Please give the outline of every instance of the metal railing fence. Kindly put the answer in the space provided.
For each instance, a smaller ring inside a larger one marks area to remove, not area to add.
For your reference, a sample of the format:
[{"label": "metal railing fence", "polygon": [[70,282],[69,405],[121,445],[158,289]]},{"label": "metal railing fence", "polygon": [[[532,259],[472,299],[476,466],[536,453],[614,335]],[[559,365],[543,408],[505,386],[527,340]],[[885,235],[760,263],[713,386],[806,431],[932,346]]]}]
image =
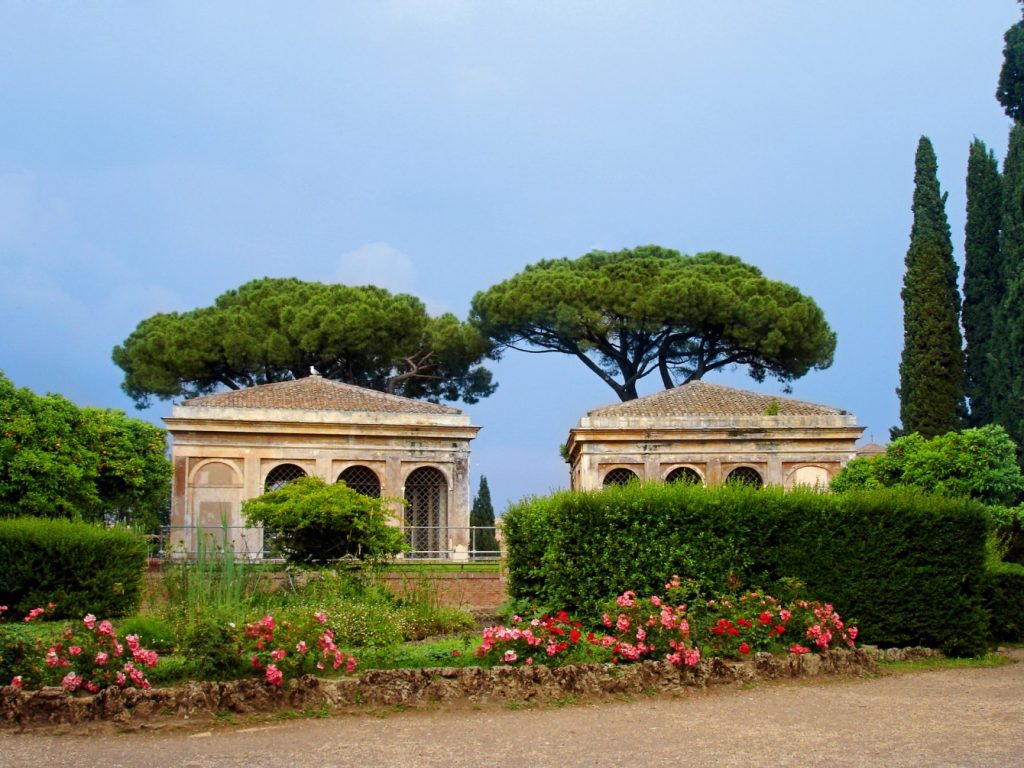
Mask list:
[{"label": "metal railing fence", "polygon": [[[165,526],[151,544],[151,556],[171,560],[195,560],[201,552],[208,556],[231,553],[236,559],[251,562],[271,562],[284,560],[274,545],[274,533],[257,527],[233,526],[200,527],[190,526]],[[408,550],[397,556],[396,560],[441,561],[484,561],[501,559],[500,534],[496,526],[403,526],[403,531]]]}]

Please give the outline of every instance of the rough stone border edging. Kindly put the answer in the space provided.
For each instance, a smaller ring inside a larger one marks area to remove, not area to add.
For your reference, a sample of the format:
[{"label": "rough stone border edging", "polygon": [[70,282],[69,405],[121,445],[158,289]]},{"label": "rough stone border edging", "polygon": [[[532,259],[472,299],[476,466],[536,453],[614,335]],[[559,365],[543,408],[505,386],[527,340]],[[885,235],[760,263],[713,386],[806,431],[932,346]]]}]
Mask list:
[{"label": "rough stone border edging", "polygon": [[718,658],[703,658],[697,666],[678,668],[660,660],[625,665],[595,664],[550,668],[542,665],[520,666],[368,670],[357,676],[329,679],[306,676],[276,689],[257,679],[216,682],[189,682],[173,688],[133,689],[109,688],[95,695],[69,695],[58,687],[26,692],[9,686],[0,688],[0,722],[10,726],[76,724],[101,721],[137,726],[172,715],[180,719],[211,718],[216,713],[228,712],[241,715],[311,708],[412,707],[439,702],[544,702],[572,696],[632,695],[652,691],[669,694],[706,686],[825,675],[856,675],[877,670],[877,660],[910,659],[942,655],[929,649],[855,650],[778,657],[762,652],[747,661],[728,661]]}]

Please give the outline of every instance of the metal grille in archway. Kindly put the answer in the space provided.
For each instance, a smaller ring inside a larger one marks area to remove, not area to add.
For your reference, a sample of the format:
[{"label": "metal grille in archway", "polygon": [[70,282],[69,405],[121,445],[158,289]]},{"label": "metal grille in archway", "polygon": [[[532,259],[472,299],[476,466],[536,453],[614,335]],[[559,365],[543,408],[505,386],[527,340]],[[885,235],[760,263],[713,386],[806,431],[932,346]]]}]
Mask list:
[{"label": "metal grille in archway", "polygon": [[264,491],[269,492],[277,490],[297,479],[306,476],[306,472],[298,466],[293,464],[282,464],[275,467],[268,473],[264,486]]},{"label": "metal grille in archway", "polygon": [[750,467],[742,466],[731,471],[727,477],[725,482],[743,484],[758,488],[763,486],[763,479],[758,471]]},{"label": "metal grille in archway", "polygon": [[679,482],[689,484],[702,484],[702,480],[698,472],[692,468],[683,466],[685,467],[677,467],[670,471],[666,478],[667,483]]},{"label": "metal grille in archway", "polygon": [[356,492],[370,497],[379,498],[381,494],[381,485],[377,474],[370,468],[360,465],[355,465],[347,468],[338,475],[338,482],[342,482]]},{"label": "metal grille in archway", "polygon": [[631,481],[639,479],[637,474],[630,469],[621,467],[613,469],[606,474],[602,483],[606,487],[613,485],[625,485]]},{"label": "metal grille in archway", "polygon": [[405,511],[405,530],[406,540],[411,549],[408,556],[417,557],[446,557],[448,536],[447,525],[448,516],[447,503],[448,489],[445,477],[439,470],[429,467],[422,467],[413,471],[408,477],[405,483],[405,497],[407,504]]}]

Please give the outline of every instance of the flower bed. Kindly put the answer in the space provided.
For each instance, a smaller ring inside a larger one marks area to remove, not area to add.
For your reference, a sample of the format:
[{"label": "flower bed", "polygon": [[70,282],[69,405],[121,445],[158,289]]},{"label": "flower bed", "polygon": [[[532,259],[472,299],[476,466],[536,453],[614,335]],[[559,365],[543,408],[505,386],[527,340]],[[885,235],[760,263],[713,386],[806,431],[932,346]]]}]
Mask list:
[{"label": "flower bed", "polygon": [[327,679],[305,676],[275,688],[259,678],[215,683],[189,683],[173,688],[127,689],[111,687],[93,695],[70,696],[59,687],[32,691],[7,686],[0,689],[0,722],[17,727],[111,721],[129,728],[171,722],[205,722],[224,712],[245,715],[303,709],[359,710],[377,707],[415,707],[444,702],[498,703],[516,701],[541,703],[572,698],[634,695],[653,692],[679,696],[710,686],[747,683],[763,680],[831,675],[858,675],[876,670],[875,656],[862,649],[780,656],[760,652],[740,661],[704,657],[693,666],[676,666],[666,661],[646,661],[628,665],[606,663],[551,667],[539,665],[381,670],[368,670],[356,676]]}]

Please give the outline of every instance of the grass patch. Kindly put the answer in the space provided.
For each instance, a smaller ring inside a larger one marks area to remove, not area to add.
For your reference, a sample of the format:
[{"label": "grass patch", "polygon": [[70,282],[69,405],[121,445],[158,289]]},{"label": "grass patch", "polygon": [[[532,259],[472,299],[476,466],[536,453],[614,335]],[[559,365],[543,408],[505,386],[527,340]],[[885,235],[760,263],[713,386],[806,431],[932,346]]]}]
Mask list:
[{"label": "grass patch", "polygon": [[383,648],[363,648],[356,652],[359,659],[358,670],[375,669],[392,669],[407,668],[418,669],[434,667],[461,667],[480,666],[480,659],[473,657],[473,652],[482,640],[479,634],[473,634],[436,641],[407,643],[395,647]]},{"label": "grass patch", "polygon": [[969,668],[988,668],[999,667],[1014,663],[1012,659],[1002,654],[996,653],[990,653],[979,657],[951,658],[928,658],[906,661],[879,661],[879,670],[888,673],[899,673],[934,670]]}]

